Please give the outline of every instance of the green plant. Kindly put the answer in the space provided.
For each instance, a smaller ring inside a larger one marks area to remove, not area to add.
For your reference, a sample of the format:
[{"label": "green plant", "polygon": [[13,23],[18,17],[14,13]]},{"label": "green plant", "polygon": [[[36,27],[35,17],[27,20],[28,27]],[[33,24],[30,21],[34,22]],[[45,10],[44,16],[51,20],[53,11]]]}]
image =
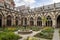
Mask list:
[{"label": "green plant", "polygon": [[3,40],[17,40],[21,38],[21,37],[17,35],[12,32],[1,32],[0,35],[0,39]]},{"label": "green plant", "polygon": [[4,28],[3,31],[6,32],[13,32],[18,30],[18,28],[14,27],[7,27],[9,28]]},{"label": "green plant", "polygon": [[35,37],[43,38],[48,39],[52,39],[54,30],[52,27],[47,27],[43,28],[41,32],[35,35]]},{"label": "green plant", "polygon": [[38,38],[32,37],[27,37],[27,39],[25,40],[40,40]]}]

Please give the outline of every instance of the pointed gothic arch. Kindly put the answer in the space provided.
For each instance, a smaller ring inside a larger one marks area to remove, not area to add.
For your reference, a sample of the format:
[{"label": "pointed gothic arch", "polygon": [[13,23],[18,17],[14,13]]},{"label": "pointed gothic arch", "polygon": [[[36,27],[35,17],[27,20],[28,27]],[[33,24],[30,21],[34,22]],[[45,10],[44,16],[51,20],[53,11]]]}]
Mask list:
[{"label": "pointed gothic arch", "polygon": [[50,26],[51,28],[52,24],[52,20],[50,16],[47,16],[46,26]]},{"label": "pointed gothic arch", "polygon": [[57,28],[60,28],[60,14],[57,18]]},{"label": "pointed gothic arch", "polygon": [[41,17],[38,17],[37,20],[37,26],[42,26],[42,21]]},{"label": "pointed gothic arch", "polygon": [[30,19],[30,26],[34,26],[34,20],[32,16]]},{"label": "pointed gothic arch", "polygon": [[7,26],[11,26],[12,20],[12,18],[9,14],[7,17]]}]

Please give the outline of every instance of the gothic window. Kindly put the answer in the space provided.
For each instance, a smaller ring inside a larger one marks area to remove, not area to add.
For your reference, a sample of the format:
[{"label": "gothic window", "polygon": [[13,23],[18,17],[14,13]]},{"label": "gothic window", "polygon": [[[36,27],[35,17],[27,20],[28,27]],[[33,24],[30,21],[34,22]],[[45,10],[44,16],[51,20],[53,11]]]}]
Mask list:
[{"label": "gothic window", "polygon": [[34,20],[31,16],[30,21],[30,26],[34,26]]},{"label": "gothic window", "polygon": [[52,26],[52,20],[50,16],[47,17],[46,26]]},{"label": "gothic window", "polygon": [[37,26],[42,26],[42,21],[41,17],[38,17],[37,20]]},{"label": "gothic window", "polygon": [[8,16],[7,17],[7,26],[11,26],[11,24],[12,20],[10,15]]}]

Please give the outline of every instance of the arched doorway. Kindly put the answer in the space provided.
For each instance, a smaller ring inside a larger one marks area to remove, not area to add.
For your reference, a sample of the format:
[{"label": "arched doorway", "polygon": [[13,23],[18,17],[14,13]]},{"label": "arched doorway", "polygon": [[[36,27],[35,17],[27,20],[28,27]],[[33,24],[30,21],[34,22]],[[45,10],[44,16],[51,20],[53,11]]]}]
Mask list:
[{"label": "arched doorway", "polygon": [[57,18],[57,28],[60,28],[60,14]]},{"label": "arched doorway", "polygon": [[0,27],[2,27],[2,15],[0,15]]},{"label": "arched doorway", "polygon": [[50,16],[47,17],[46,26],[52,27],[52,20]]},{"label": "arched doorway", "polygon": [[30,21],[30,26],[34,26],[34,20],[31,16]]},{"label": "arched doorway", "polygon": [[42,21],[41,17],[38,17],[37,20],[37,26],[42,26]]},{"label": "arched doorway", "polygon": [[10,15],[8,16],[7,17],[7,26],[11,26],[11,24],[12,20]]}]

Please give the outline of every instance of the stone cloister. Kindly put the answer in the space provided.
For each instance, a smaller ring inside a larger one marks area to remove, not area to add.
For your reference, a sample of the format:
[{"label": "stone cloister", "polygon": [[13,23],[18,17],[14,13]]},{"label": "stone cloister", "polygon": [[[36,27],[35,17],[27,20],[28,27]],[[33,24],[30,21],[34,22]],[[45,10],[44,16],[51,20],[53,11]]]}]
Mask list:
[{"label": "stone cloister", "polygon": [[[55,3],[53,4],[44,6],[32,9],[20,10],[18,11],[14,9],[9,8],[5,8],[5,6],[4,5],[0,6],[0,25],[1,27],[8,26],[25,26],[23,25],[28,26],[37,26],[42,27],[46,26],[55,27],[53,28],[58,27],[59,29],[60,25],[60,5],[59,7],[60,3]],[[26,11],[27,11],[27,12],[26,13]]]}]

